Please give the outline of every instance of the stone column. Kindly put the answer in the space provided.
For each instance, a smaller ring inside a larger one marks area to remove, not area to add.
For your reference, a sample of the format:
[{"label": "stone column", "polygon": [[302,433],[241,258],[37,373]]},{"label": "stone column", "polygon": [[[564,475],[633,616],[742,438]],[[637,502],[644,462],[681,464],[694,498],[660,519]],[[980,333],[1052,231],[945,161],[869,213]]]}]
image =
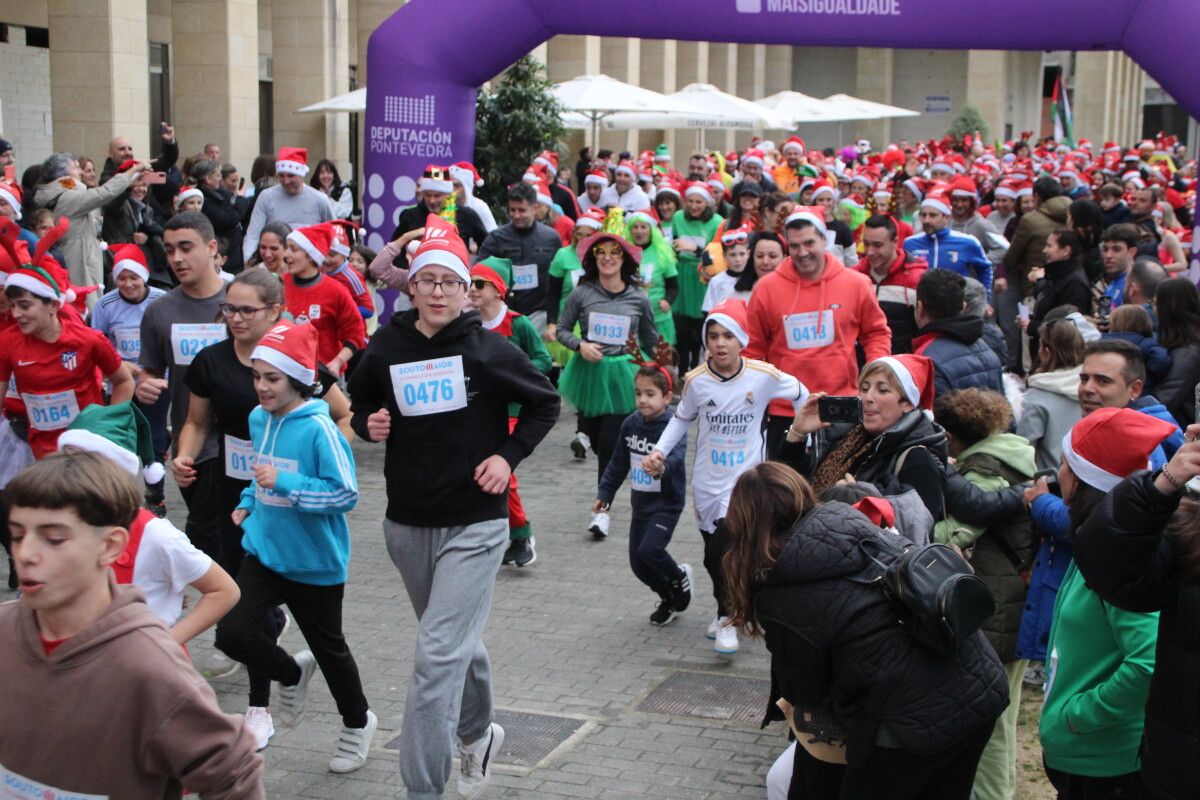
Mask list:
[{"label": "stone column", "polygon": [[[889,48],[857,48],[857,69],[854,95],[862,99],[891,104],[894,75],[894,50]],[[846,122],[845,131],[855,130],[863,137],[869,139],[874,147],[881,148],[891,141],[891,119]]]},{"label": "stone column", "polygon": [[[736,95],[738,80],[738,48],[736,44],[720,43],[709,43],[709,76],[708,81],[722,91]],[[735,146],[735,131],[731,130],[711,132],[708,137],[709,145],[718,146],[727,151]],[[740,138],[748,141],[750,135],[760,133],[757,129],[753,132],[742,130]]]},{"label": "stone column", "polygon": [[988,125],[990,141],[1002,136],[1004,129],[1005,114],[1007,103],[1007,64],[1005,51],[987,50],[969,50],[967,62],[967,84],[966,103],[976,107]]},{"label": "stone column", "polygon": [[56,45],[50,49],[51,101],[55,150],[88,155],[102,165],[111,139],[118,135],[128,137],[138,158],[146,158],[156,154],[157,146],[152,149],[148,134],[149,118],[147,9],[145,0],[49,0],[47,7],[50,38]]},{"label": "stone column", "polygon": [[792,89],[793,55],[793,50],[791,46],[783,45],[766,45],[765,50],[764,85],[762,96],[768,96],[781,91]]},{"label": "stone column", "polygon": [[1101,144],[1106,140],[1115,140],[1124,146],[1140,137],[1143,114],[1143,74],[1141,69],[1122,53],[1089,51],[1076,53],[1073,91],[1071,97],[1075,135]]},{"label": "stone column", "polygon": [[[548,79],[554,83],[560,83],[585,75],[596,74],[600,72],[601,57],[600,36],[559,35],[550,39],[546,44]],[[567,140],[567,152],[577,153],[579,149],[592,143],[591,128],[584,130],[570,131]],[[600,148],[593,146],[593,155]]]},{"label": "stone column", "polygon": [[221,146],[222,160],[238,165],[246,174],[259,149],[258,37],[256,0],[174,0],[171,13],[173,54],[174,118],[182,157],[199,152],[208,141]]},{"label": "stone column", "polygon": [[[758,100],[770,93],[766,91],[767,79],[767,60],[768,46],[759,44],[753,45],[739,45],[738,53],[737,95],[748,100]],[[789,134],[790,130],[769,130],[764,131],[764,136],[773,139],[778,147]],[[743,137],[739,136],[736,144],[741,145]]]},{"label": "stone column", "polygon": [[[625,82],[636,86],[641,85],[640,40],[634,38],[614,37],[607,37],[600,40],[600,72],[616,80]],[[602,132],[600,136],[601,146],[610,148],[616,151],[627,150],[636,154],[638,150],[638,131],[622,131]]]},{"label": "stone column", "polygon": [[[677,42],[673,40],[657,40],[647,39],[641,41],[641,85],[645,88],[669,95],[676,90]],[[676,150],[676,132],[673,128],[661,131],[644,131],[640,146],[647,147],[660,141],[666,144],[671,151],[677,169],[682,157],[684,165],[688,155]]]},{"label": "stone column", "polygon": [[[700,42],[678,41],[676,47],[676,91],[689,84],[699,82],[708,82],[709,66],[709,42]],[[695,152],[701,147],[701,134],[694,131],[676,130],[677,147],[682,151]],[[708,135],[704,141],[705,149],[712,149],[721,145],[718,133]]]}]

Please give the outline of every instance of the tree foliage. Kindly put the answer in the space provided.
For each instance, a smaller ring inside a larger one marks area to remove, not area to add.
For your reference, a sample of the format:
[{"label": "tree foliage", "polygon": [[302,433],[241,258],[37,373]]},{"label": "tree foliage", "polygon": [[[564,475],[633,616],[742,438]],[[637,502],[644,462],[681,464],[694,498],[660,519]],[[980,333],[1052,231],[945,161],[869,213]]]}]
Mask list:
[{"label": "tree foliage", "polygon": [[955,141],[961,141],[966,134],[974,135],[978,130],[981,140],[986,142],[989,138],[989,130],[986,122],[979,110],[970,104],[962,106],[957,117],[952,121],[947,132]]},{"label": "tree foliage", "polygon": [[486,184],[477,192],[494,210],[501,211],[504,207],[504,194],[507,186],[518,180],[538,153],[546,149],[555,150],[565,131],[562,121],[562,107],[552,92],[552,84],[546,79],[544,66],[528,55],[521,58],[487,89],[479,92],[476,113],[475,163]]}]

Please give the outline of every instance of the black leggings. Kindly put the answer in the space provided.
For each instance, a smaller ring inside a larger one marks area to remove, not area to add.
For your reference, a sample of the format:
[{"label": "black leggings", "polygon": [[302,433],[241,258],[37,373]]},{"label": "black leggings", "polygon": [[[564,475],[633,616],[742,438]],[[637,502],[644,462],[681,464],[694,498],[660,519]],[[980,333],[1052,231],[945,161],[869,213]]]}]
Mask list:
[{"label": "black leggings", "polygon": [[721,617],[728,617],[722,562],[723,557],[729,545],[729,532],[722,519],[717,521],[715,530],[711,532],[701,531],[704,544],[704,551],[703,564],[711,579],[713,586],[713,594],[717,604],[717,614]]},{"label": "black leggings", "polygon": [[216,646],[228,656],[246,665],[250,669],[286,686],[298,684],[301,674],[297,661],[263,631],[263,621],[280,602],[287,605],[312,652],[328,685],[346,727],[361,728],[366,725],[368,704],[363,692],[358,668],[342,631],[342,607],[344,584],[321,586],[292,581],[266,568],[251,554],[244,558],[237,580],[242,595],[234,608],[217,624]]},{"label": "black leggings", "polygon": [[703,341],[702,331],[703,319],[675,314],[673,318],[676,332],[676,347],[679,357],[679,375],[684,375],[689,371],[700,364],[702,359]]},{"label": "black leggings", "polygon": [[598,480],[603,477],[605,471],[619,440],[620,426],[628,414],[608,414],[597,416],[579,416],[577,429],[589,437],[591,444],[591,448],[597,456],[598,468]]},{"label": "black leggings", "polygon": [[192,484],[179,490],[189,510],[184,530],[190,542],[216,562],[221,563],[218,513],[220,505],[219,500],[219,483],[223,475],[224,465],[220,458],[214,457],[195,465],[196,478]]},{"label": "black leggings", "polygon": [[877,800],[882,797],[891,800],[915,800],[927,798],[942,800],[967,800],[971,797],[974,778],[979,760],[993,730],[994,724],[990,723],[976,733],[962,738],[956,745],[937,753],[921,755],[905,750],[875,747],[865,764],[859,768],[845,768],[838,800]]},{"label": "black leggings", "polygon": [[1043,764],[1045,772],[1058,793],[1058,800],[1116,800],[1145,798],[1148,794],[1139,772],[1110,777],[1094,777],[1072,774],[1053,769]]},{"label": "black leggings", "polygon": [[681,571],[667,550],[680,515],[680,512],[665,512],[643,517],[635,517],[631,520],[629,536],[629,557],[632,570],[637,578],[661,597],[666,598],[670,595],[672,582],[679,578]]}]

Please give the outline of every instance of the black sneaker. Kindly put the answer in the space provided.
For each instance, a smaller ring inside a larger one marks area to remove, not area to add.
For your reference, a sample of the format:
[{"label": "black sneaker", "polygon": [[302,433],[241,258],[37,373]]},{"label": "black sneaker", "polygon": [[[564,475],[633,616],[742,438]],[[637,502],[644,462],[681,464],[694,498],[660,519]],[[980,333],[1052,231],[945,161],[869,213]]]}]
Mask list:
[{"label": "black sneaker", "polygon": [[674,611],[681,612],[687,609],[692,598],[693,571],[689,564],[680,564],[681,575],[672,585],[670,600]]},{"label": "black sneaker", "polygon": [[506,554],[506,558],[512,553],[512,563],[519,568],[531,565],[536,562],[537,556],[533,538],[526,539],[514,540]]},{"label": "black sneaker", "polygon": [[518,550],[518,545],[521,540],[511,540],[509,545],[502,558],[502,565],[511,565],[515,563],[516,557]]},{"label": "black sneaker", "polygon": [[663,598],[655,611],[650,615],[649,620],[653,625],[664,626],[668,624],[678,616],[678,612],[672,607],[672,600],[669,598]]}]

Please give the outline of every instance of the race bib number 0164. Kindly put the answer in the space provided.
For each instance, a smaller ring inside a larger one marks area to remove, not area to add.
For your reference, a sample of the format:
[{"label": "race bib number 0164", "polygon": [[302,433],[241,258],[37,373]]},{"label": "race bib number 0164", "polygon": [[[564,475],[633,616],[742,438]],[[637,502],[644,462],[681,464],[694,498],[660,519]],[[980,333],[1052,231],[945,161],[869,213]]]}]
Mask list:
[{"label": "race bib number 0164", "polygon": [[392,365],[390,371],[394,396],[401,414],[405,416],[420,416],[457,410],[466,407],[467,401],[465,380],[461,355],[451,357]]},{"label": "race bib number 0164", "polygon": [[40,431],[54,431],[66,428],[79,414],[78,402],[73,389],[51,394],[41,394],[25,393],[21,394],[26,406],[28,419],[32,427]]}]

